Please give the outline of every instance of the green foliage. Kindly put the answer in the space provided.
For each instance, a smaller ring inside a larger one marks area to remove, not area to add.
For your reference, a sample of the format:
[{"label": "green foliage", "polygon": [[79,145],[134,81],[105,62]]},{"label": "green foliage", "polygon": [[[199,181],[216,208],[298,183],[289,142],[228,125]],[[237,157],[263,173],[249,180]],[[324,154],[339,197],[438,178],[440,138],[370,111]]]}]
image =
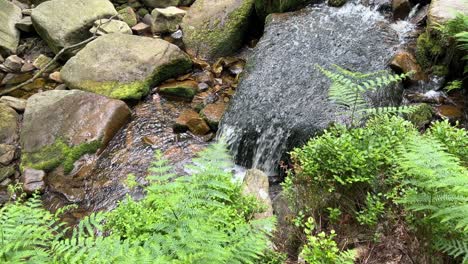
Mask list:
[{"label": "green foliage", "polygon": [[336,235],[334,230],[330,231],[328,235],[323,231],[318,233],[319,234],[314,235],[315,225],[313,218],[309,218],[304,224],[304,231],[307,237],[307,242],[304,246],[302,250],[300,255],[307,263],[314,264],[353,264],[357,253],[353,250],[349,250],[340,252],[336,242],[333,240]]},{"label": "green foliage", "polygon": [[366,199],[366,206],[363,210],[359,211],[356,218],[357,220],[361,225],[374,226],[376,225],[379,218],[384,213],[385,205],[383,201],[382,203],[380,196],[382,195],[372,195],[368,192]]},{"label": "green foliage", "polygon": [[346,112],[351,118],[351,125],[354,125],[353,121],[357,120],[358,121],[367,116],[372,115],[394,113],[410,113],[415,111],[419,106],[395,106],[371,107],[364,97],[366,92],[374,92],[380,89],[402,81],[413,73],[403,74],[390,74],[386,71],[382,71],[366,74],[358,72],[352,72],[335,65],[335,71],[330,71],[318,66],[319,70],[332,81],[329,91],[329,98],[335,103],[345,108]]},{"label": "green foliage", "polygon": [[341,210],[338,208],[336,208],[328,207],[327,210],[329,214],[329,220],[332,222],[336,223],[340,218],[342,214]]},{"label": "green foliage", "polygon": [[461,89],[462,87],[462,81],[458,80],[454,80],[456,81],[449,82],[444,88],[447,92],[452,92],[450,91]]},{"label": "green foliage", "polygon": [[427,132],[427,134],[436,139],[440,142],[445,146],[447,152],[459,158],[464,166],[468,166],[468,134],[467,130],[455,126],[451,126],[447,120],[434,122]]}]

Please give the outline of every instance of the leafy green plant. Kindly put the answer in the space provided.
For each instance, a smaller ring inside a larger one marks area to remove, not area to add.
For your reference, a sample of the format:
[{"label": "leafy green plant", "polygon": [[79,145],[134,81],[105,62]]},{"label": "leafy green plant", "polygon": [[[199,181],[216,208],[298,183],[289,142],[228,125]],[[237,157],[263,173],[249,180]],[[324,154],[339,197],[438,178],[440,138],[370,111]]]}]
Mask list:
[{"label": "leafy green plant", "polygon": [[376,225],[379,218],[384,212],[385,206],[384,202],[382,202],[380,196],[382,195],[372,195],[368,192],[366,199],[366,206],[363,210],[359,211],[356,218],[357,220],[361,225],[374,226]]},{"label": "leafy green plant", "polygon": [[447,152],[457,157],[461,161],[464,166],[468,166],[468,131],[462,128],[457,128],[458,124],[457,122],[455,126],[450,125],[447,119],[443,121],[434,122],[426,133],[437,140],[445,146]]},{"label": "leafy green plant", "polygon": [[328,207],[327,210],[329,214],[329,220],[334,223],[338,222],[342,214],[341,210],[338,208],[336,208]]}]

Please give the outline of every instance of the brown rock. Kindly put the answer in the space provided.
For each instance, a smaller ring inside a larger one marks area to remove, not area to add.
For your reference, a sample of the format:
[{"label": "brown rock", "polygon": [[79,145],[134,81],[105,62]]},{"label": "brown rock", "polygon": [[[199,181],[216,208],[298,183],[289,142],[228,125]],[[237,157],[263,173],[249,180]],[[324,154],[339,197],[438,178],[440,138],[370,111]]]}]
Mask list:
[{"label": "brown rock", "polygon": [[407,17],[411,10],[411,5],[409,1],[410,0],[393,0],[392,3],[393,16],[395,20],[403,20]]},{"label": "brown rock", "polygon": [[441,105],[436,107],[437,111],[437,113],[440,117],[449,119],[450,121],[454,121],[461,120],[463,117],[463,110],[460,106],[452,105]]},{"label": "brown rock", "polygon": [[193,118],[195,119],[190,119],[187,123],[187,127],[188,127],[190,131],[196,135],[203,135],[207,134],[210,130],[210,128],[202,118]]},{"label": "brown rock", "polygon": [[226,104],[223,102],[216,102],[218,103],[208,105],[204,108],[202,109],[200,113],[202,117],[206,120],[209,125],[213,130],[217,130],[219,122],[220,122],[226,108]]},{"label": "brown rock", "polygon": [[37,170],[28,168],[26,168],[20,178],[20,180],[23,184],[23,190],[27,193],[32,193],[37,191],[41,192],[44,190],[45,186],[44,180],[45,174],[45,172],[41,170]]},{"label": "brown rock", "polygon": [[200,117],[198,113],[191,109],[190,109],[182,112],[176,120],[173,128],[176,133],[185,132],[188,128],[187,124],[189,120],[193,119],[197,119],[200,118]]},{"label": "brown rock", "polygon": [[427,80],[427,76],[425,74],[422,70],[421,66],[418,64],[416,59],[413,54],[409,53],[408,51],[402,50],[398,52],[397,52],[390,63],[390,67],[391,67],[395,70],[400,72],[407,73],[411,71],[413,72],[413,74],[410,78],[412,79],[410,80],[418,81]]},{"label": "brown rock", "polygon": [[151,26],[147,24],[140,22],[131,28],[133,32],[134,32],[139,35],[143,35],[147,33],[151,32]]}]

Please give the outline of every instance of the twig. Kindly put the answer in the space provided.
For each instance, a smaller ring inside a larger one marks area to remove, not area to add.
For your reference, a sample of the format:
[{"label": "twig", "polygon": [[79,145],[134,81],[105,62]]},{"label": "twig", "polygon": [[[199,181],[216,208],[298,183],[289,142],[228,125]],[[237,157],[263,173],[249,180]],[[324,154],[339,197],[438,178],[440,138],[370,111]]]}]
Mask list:
[{"label": "twig", "polygon": [[52,65],[57,62],[60,57],[67,52],[78,48],[89,43],[90,42],[96,39],[98,36],[96,35],[98,31],[101,27],[102,26],[108,23],[114,18],[119,14],[111,16],[105,23],[101,23],[99,20],[99,24],[96,29],[96,30],[93,34],[93,36],[76,44],[66,47],[62,48],[55,56],[51,61],[50,61],[40,70],[32,77],[26,81],[16,86],[0,91],[0,96],[2,96],[10,93],[14,91],[22,88],[27,85],[32,83],[38,78]]}]

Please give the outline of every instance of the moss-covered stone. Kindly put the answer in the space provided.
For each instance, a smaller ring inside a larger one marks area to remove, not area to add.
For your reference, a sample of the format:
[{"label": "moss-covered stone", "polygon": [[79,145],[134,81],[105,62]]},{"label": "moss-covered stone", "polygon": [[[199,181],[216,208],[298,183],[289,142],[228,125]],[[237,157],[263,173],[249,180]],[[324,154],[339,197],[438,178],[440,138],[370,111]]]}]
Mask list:
[{"label": "moss-covered stone", "polygon": [[441,56],[443,52],[443,46],[441,42],[438,37],[434,35],[431,35],[435,33],[425,32],[418,37],[417,42],[416,57],[418,62],[423,68],[427,69],[434,63],[438,56]]},{"label": "moss-covered stone", "polygon": [[163,95],[174,99],[178,99],[187,101],[191,101],[196,94],[198,90],[197,83],[194,81],[183,81],[181,82],[177,82],[165,84],[159,87],[158,92]]},{"label": "moss-covered stone", "polygon": [[281,13],[290,11],[295,10],[302,7],[311,2],[313,2],[313,0],[284,0],[280,1],[276,0],[255,0],[255,9],[260,18],[264,18],[268,15],[274,13]]},{"label": "moss-covered stone", "polygon": [[126,23],[131,27],[135,26],[138,23],[136,15],[133,8],[131,7],[127,7],[123,8],[118,11],[119,15],[119,18]]},{"label": "moss-covered stone", "polygon": [[328,0],[328,5],[331,6],[336,7],[340,7],[344,5],[345,3],[346,5],[347,0]]},{"label": "moss-covered stone", "polygon": [[91,153],[95,153],[102,145],[100,140],[93,141],[88,143],[84,143],[74,146],[69,146],[63,139],[58,139],[54,144],[45,147],[40,150],[33,153],[23,153],[22,155],[21,168],[31,168],[48,172],[62,165],[66,174],[72,171],[74,162],[85,154]]}]

